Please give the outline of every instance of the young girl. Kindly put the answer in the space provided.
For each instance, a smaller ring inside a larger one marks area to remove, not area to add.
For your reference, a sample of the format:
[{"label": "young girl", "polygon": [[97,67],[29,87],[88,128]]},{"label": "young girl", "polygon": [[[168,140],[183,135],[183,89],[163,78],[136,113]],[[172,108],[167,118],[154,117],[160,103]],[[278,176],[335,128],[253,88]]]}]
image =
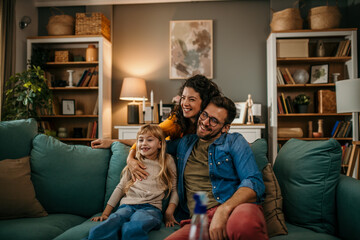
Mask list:
[{"label": "young girl", "polygon": [[[159,126],[147,124],[141,127],[137,135],[136,156],[147,168],[149,175],[146,180],[138,181],[133,181],[128,167],[124,168],[120,182],[115,189],[110,198],[104,211],[101,216],[92,218],[92,221],[105,221],[90,230],[88,239],[119,239],[119,235],[123,239],[148,239],[147,235],[150,230],[160,228],[162,220],[162,200],[170,195],[170,202],[165,214],[165,220],[166,226],[174,226],[176,222],[173,215],[175,209],[178,203],[178,194],[176,188],[176,166],[172,157],[166,153],[166,145],[164,133]],[[110,214],[119,201],[120,205],[116,212]]]}]

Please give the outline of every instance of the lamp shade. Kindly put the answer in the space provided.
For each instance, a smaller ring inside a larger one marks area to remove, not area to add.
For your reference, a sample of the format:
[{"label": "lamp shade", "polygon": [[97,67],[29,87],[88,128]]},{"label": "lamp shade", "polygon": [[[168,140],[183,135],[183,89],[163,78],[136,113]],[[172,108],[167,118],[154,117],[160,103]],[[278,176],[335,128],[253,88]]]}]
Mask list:
[{"label": "lamp shade", "polygon": [[347,113],[360,112],[360,79],[352,79],[348,80],[336,81],[336,96],[337,112],[340,113]]},{"label": "lamp shade", "polygon": [[145,80],[140,78],[135,78],[127,77],[129,78],[124,78],[120,95],[120,100],[140,101],[144,99],[143,98],[144,96],[146,101],[147,99],[147,92]]}]

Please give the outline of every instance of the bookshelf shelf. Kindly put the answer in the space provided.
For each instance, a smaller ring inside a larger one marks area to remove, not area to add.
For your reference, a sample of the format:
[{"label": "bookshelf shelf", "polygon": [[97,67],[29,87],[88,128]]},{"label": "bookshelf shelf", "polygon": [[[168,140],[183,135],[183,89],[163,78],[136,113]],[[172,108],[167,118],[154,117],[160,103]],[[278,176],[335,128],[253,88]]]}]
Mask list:
[{"label": "bookshelf shelf", "polygon": [[[352,121],[352,132],[357,132],[359,127],[358,120],[352,113],[337,114],[332,107],[334,106],[335,84],[332,77],[332,73],[339,73],[338,81],[357,77],[358,73],[357,52],[357,29],[332,29],[318,31],[310,30],[290,31],[272,32],[267,39],[267,67],[268,125],[268,132],[269,154],[270,161],[274,162],[277,156],[278,148],[291,138],[282,138],[278,137],[278,128],[301,128],[304,137],[298,139],[309,141],[329,139],[336,124],[347,123],[344,127],[349,125],[349,121]],[[291,40],[294,39],[308,39],[308,52],[301,55],[309,57],[284,57],[292,55],[282,52],[282,57],[278,57],[280,44],[281,39]],[[328,65],[328,77],[326,83],[319,83],[315,84],[311,83],[311,75],[312,65]],[[300,94],[304,94],[311,98],[307,113],[297,113],[297,109],[293,105],[293,99]],[[293,76],[296,71],[300,70],[308,72],[310,80],[305,84],[294,84]],[[334,138],[344,145],[356,140],[356,135],[352,134],[349,127],[349,132],[344,133],[339,131],[340,137]],[[309,126],[312,126],[312,131],[317,132],[320,121],[323,126],[323,133],[325,137],[321,138],[308,138],[309,134]],[[323,41],[325,48],[325,57],[317,57],[316,51],[316,47],[319,40]]]},{"label": "bookshelf shelf", "polygon": [[82,65],[88,66],[89,65],[98,65],[99,63],[98,61],[94,61],[90,62],[86,61],[81,61],[77,62],[47,62],[46,64],[49,66],[55,65],[56,66],[61,66]]},{"label": "bookshelf shelf", "polygon": [[49,89],[56,91],[58,90],[60,91],[64,90],[65,91],[70,91],[85,90],[98,90],[98,87],[50,87]]}]

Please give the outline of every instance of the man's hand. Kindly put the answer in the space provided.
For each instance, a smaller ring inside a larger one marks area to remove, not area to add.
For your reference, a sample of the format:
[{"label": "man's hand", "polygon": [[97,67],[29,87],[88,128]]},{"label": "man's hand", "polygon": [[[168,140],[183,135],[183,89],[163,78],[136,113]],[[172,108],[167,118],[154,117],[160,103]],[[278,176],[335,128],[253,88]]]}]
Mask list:
[{"label": "man's hand", "polygon": [[95,149],[98,148],[110,148],[111,144],[116,140],[108,139],[97,139],[91,142],[91,147]]},{"label": "man's hand", "polygon": [[230,211],[226,209],[227,208],[222,205],[220,205],[216,210],[216,211],[213,217],[209,228],[209,232],[210,238],[211,240],[215,240],[228,239],[226,231],[226,226],[228,219],[230,215]]},{"label": "man's hand", "polygon": [[146,170],[145,172],[146,167],[144,164],[134,158],[130,157],[130,154],[127,160],[127,164],[131,173],[133,181],[136,181],[136,179],[141,180],[146,179],[149,174]]}]

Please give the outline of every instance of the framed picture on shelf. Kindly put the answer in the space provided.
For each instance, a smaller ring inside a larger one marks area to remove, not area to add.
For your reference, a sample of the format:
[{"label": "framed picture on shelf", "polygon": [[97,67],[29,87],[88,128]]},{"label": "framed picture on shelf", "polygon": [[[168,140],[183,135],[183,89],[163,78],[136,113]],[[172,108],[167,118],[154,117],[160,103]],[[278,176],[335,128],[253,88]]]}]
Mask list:
[{"label": "framed picture on shelf", "polygon": [[325,64],[321,65],[312,65],[311,68],[311,83],[313,84],[324,83],[328,83],[328,78],[329,72],[328,70],[329,66],[328,64]]},{"label": "framed picture on shelf", "polygon": [[201,74],[212,80],[213,76],[213,20],[187,20],[185,21],[170,21],[170,65],[169,74],[171,79],[186,79],[196,74]]},{"label": "framed picture on shelf", "polygon": [[75,100],[73,99],[62,99],[61,106],[62,106],[61,111],[62,109],[62,115],[75,115]]},{"label": "framed picture on shelf", "polygon": [[[174,105],[172,104],[162,104],[162,109],[160,107],[160,104],[158,104],[158,115],[159,123],[163,122],[165,120],[169,117]],[[161,113],[160,114],[161,109],[162,111],[162,116],[160,115]]]},{"label": "framed picture on shelf", "polygon": [[236,114],[235,118],[232,123],[243,124],[245,124],[246,115],[247,111],[247,103],[245,102],[235,102],[236,110]]}]

